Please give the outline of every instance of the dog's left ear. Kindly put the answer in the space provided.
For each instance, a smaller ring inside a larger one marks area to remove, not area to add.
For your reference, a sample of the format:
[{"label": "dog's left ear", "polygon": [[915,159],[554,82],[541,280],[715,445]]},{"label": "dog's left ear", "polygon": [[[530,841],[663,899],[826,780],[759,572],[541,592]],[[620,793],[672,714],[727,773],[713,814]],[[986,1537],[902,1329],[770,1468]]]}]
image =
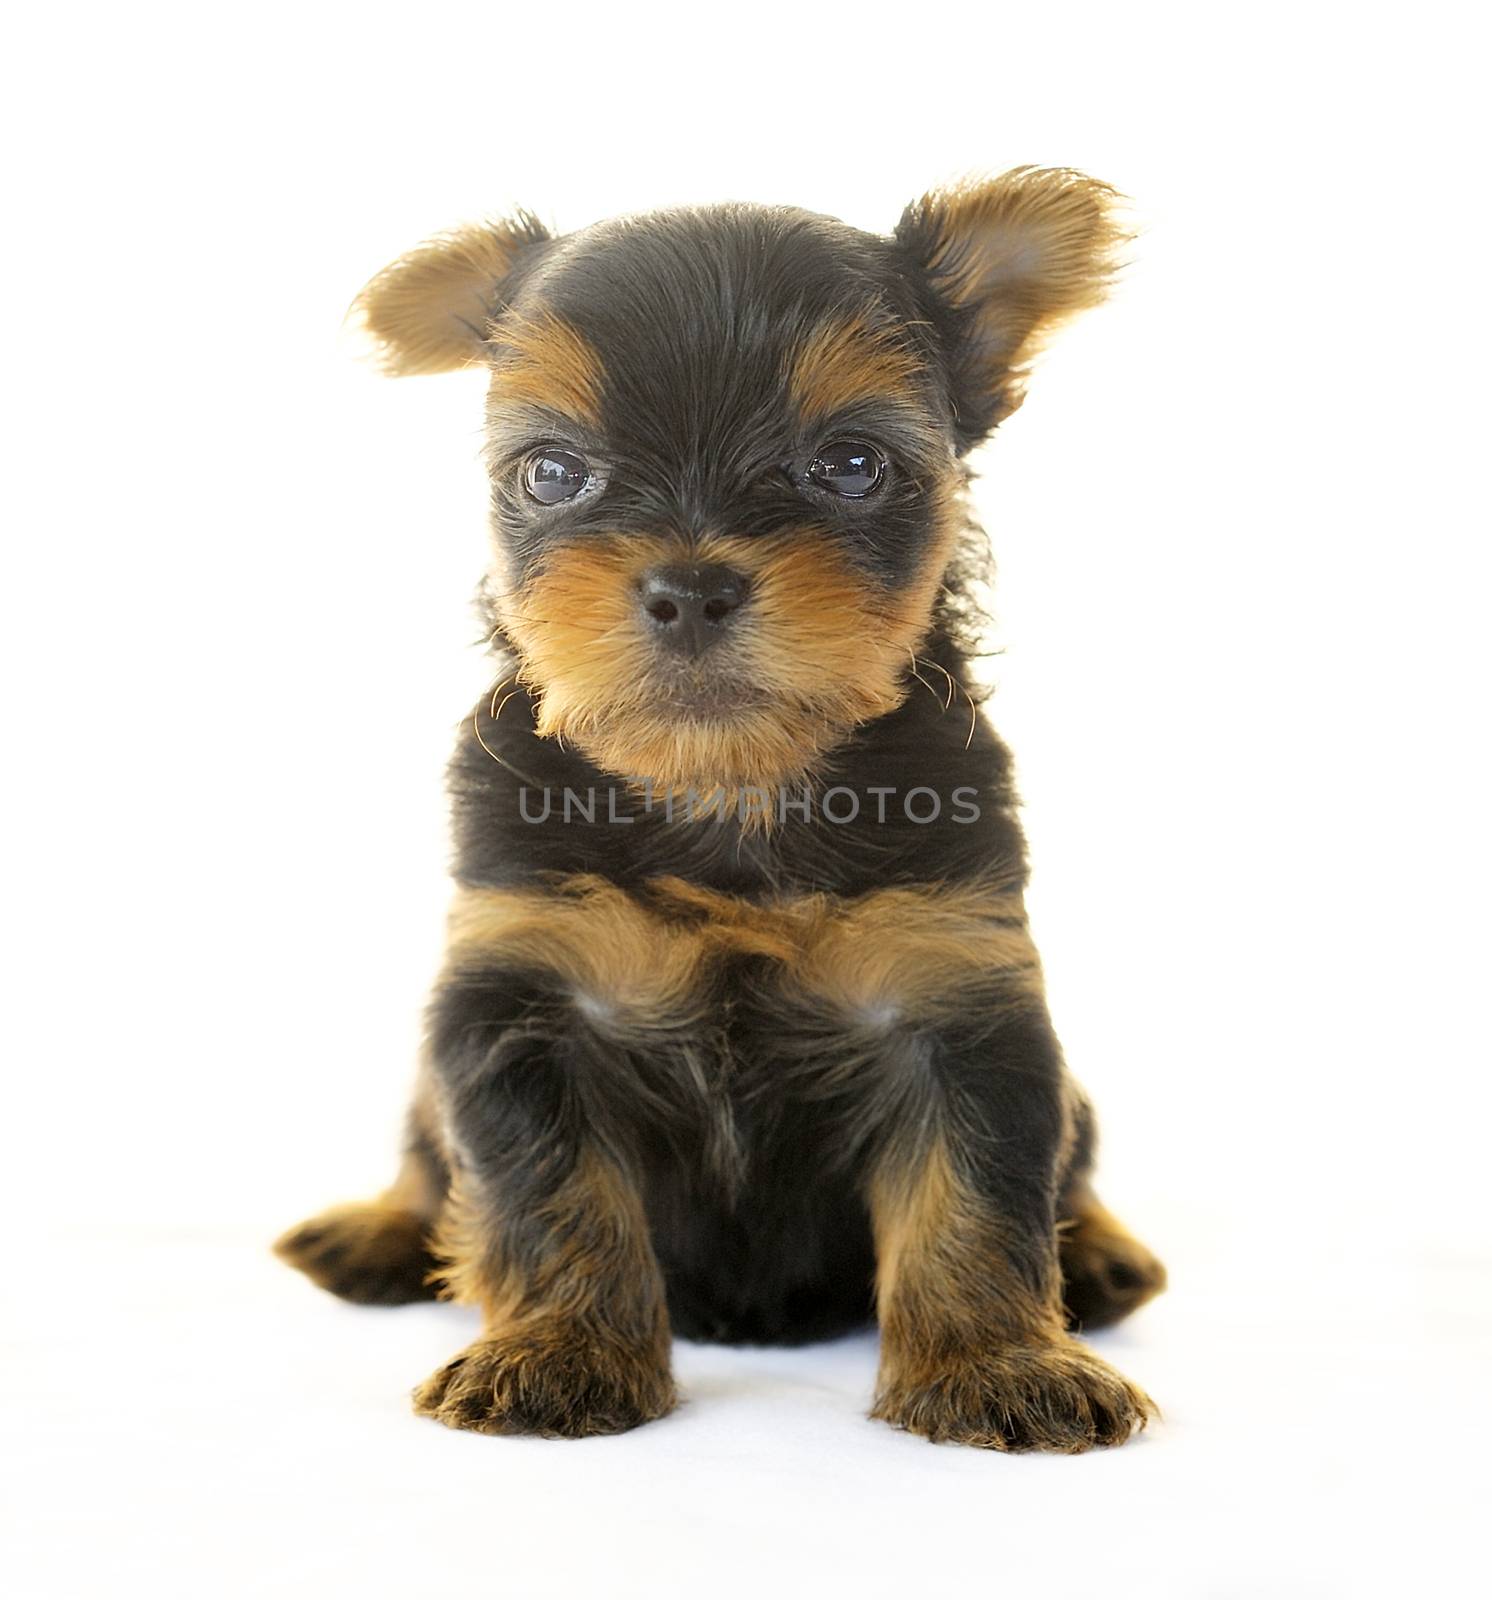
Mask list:
[{"label": "dog's left ear", "polygon": [[905,269],[918,286],[943,350],[960,447],[967,450],[1021,404],[1026,371],[1046,335],[1065,318],[1102,300],[1119,264],[1118,251],[1130,236],[1116,216],[1120,198],[1111,187],[1071,170],[1022,167],[996,178],[933,192],[907,207],[895,231]]},{"label": "dog's left ear", "polygon": [[359,294],[350,310],[376,345],[385,372],[398,376],[454,370],[482,358],[493,320],[500,314],[520,268],[549,243],[551,235],[531,213],[518,212],[514,217],[463,227],[428,241],[379,272]]}]

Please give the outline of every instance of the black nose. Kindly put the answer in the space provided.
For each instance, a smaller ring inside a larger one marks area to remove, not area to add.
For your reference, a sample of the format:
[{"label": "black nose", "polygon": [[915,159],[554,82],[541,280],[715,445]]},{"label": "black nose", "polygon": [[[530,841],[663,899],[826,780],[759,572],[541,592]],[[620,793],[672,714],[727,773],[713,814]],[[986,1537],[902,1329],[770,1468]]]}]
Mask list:
[{"label": "black nose", "polygon": [[686,654],[697,654],[721,636],[747,597],[748,583],[744,576],[719,563],[667,565],[650,570],[641,582],[641,604],[653,630],[670,647]]}]

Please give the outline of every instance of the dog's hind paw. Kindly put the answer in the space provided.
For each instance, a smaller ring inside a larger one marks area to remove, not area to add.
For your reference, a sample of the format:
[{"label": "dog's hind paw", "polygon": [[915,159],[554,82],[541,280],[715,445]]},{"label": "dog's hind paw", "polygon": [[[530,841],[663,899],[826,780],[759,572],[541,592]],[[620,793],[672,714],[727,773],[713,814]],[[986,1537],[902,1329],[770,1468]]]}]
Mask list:
[{"label": "dog's hind paw", "polygon": [[275,1253],[330,1292],[358,1304],[395,1305],[436,1298],[438,1291],[431,1278],[438,1278],[439,1266],[429,1250],[425,1222],[409,1211],[375,1202],[336,1207],[288,1231],[274,1244]]}]

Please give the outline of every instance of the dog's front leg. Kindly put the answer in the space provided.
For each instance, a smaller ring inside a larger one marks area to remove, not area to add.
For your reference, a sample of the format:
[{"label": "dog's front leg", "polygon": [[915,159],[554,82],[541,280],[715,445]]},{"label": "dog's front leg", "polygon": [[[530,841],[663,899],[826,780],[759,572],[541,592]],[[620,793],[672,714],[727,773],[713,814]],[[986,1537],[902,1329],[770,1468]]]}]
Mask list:
[{"label": "dog's front leg", "polygon": [[590,1029],[574,998],[523,974],[466,972],[447,977],[434,1003],[432,1049],[453,1160],[450,1201],[436,1241],[452,1291],[483,1309],[483,1335],[415,1391],[415,1409],[448,1425],[486,1434],[539,1434],[564,1437],[621,1432],[670,1411],[676,1397],[669,1368],[668,1314],[623,1121],[605,1107],[608,1074],[617,1080],[610,1093],[625,1094],[628,1060]]},{"label": "dog's front leg", "polygon": [[931,1439],[1005,1450],[1077,1451],[1124,1441],[1153,1411],[1149,1398],[1065,1330],[1053,1197],[1064,1132],[1060,1057],[1044,1016],[1035,1010],[977,1030],[951,1029],[929,1044],[918,1068],[928,1076],[919,1093],[925,1115],[891,1139],[874,1165],[868,1190],[877,1250],[877,1290],[883,1354],[873,1415]]},{"label": "dog's front leg", "polygon": [[1091,1158],[1091,1132],[1083,1139],[1082,1102],[1068,1078],[1047,1010],[1040,966],[1018,890],[998,881],[894,887],[849,901],[808,908],[799,958],[784,969],[775,998],[783,1091],[810,1099],[837,1121],[841,1146],[860,1174],[874,1235],[882,1356],[874,1416],[930,1438],[1005,1450],[1077,1451],[1126,1439],[1153,1409],[1146,1396],[1066,1331],[1058,1246],[1058,1200],[1074,1160]]}]

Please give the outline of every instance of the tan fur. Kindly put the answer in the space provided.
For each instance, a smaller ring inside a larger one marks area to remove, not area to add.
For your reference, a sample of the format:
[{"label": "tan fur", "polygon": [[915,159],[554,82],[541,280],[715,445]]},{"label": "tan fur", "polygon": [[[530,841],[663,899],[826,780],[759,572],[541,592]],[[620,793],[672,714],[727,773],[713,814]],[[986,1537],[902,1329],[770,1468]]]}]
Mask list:
[{"label": "tan fur", "polygon": [[[554,551],[520,595],[499,598],[499,612],[520,657],[520,678],[538,695],[538,731],[574,743],[605,769],[674,795],[722,789],[729,805],[743,787],[771,788],[797,779],[852,727],[894,709],[905,698],[909,657],[930,626],[931,610],[958,533],[950,484],[933,544],[918,578],[895,594],[882,594],[864,582],[825,539],[750,540],[707,537],[686,549],[667,539],[597,537]],[[752,590],[731,631],[702,669],[701,685],[726,675],[743,690],[736,708],[691,715],[685,698],[693,669],[675,663],[664,679],[636,597],[637,585],[650,566],[684,558],[729,564],[749,577]]]},{"label": "tan fur", "polygon": [[987,984],[997,974],[1014,997],[1039,1003],[1045,993],[1040,963],[1027,926],[1021,898],[975,885],[946,887],[922,886],[891,889],[864,897],[825,919],[793,975],[800,986],[845,1011],[860,1012],[890,1006],[914,1019],[934,1012],[938,1003],[971,986]]},{"label": "tan fur", "polygon": [[817,899],[752,900],[709,889],[672,876],[648,880],[649,895],[664,903],[669,918],[684,917],[703,947],[713,952],[763,957],[783,965],[791,965],[800,958],[806,929],[814,918]]},{"label": "tan fur", "polygon": [[460,888],[454,897],[448,923],[448,966],[455,971],[472,964],[544,971],[558,975],[584,1000],[621,1009],[641,1022],[682,1019],[695,1005],[696,976],[704,951],[691,930],[673,925],[646,910],[635,898],[601,878],[577,875],[556,892]]},{"label": "tan fur", "polygon": [[829,322],[812,331],[794,354],[788,374],[788,395],[801,420],[810,424],[865,401],[915,401],[921,367],[916,357],[893,336],[872,328],[864,316],[856,315]]},{"label": "tan fur", "polygon": [[453,1182],[451,1196],[437,1234],[435,1253],[445,1264],[450,1298],[481,1307],[489,1334],[533,1318],[604,1318],[653,1326],[662,1293],[661,1279],[648,1242],[646,1219],[634,1185],[610,1161],[589,1149],[583,1150],[575,1168],[531,1220],[545,1226],[555,1244],[531,1274],[494,1254],[493,1233],[483,1220],[484,1201],[459,1174]]},{"label": "tan fur", "polygon": [[934,1016],[939,1003],[996,977],[1006,980],[1013,999],[1038,1001],[1043,994],[1041,970],[1019,895],[978,883],[898,887],[847,900],[822,894],[749,901],[667,877],[649,881],[648,894],[655,907],[599,878],[578,875],[557,890],[458,888],[450,913],[448,968],[511,966],[557,974],[578,995],[643,1022],[673,1027],[699,1011],[710,971],[722,958],[738,955],[766,958],[793,989],[850,1014],[889,1003],[916,1020]]},{"label": "tan fur", "polygon": [[522,316],[511,310],[494,329],[489,349],[493,370],[489,398],[489,412],[514,404],[536,406],[599,428],[603,373],[598,355],[578,330],[558,316],[545,310]]},{"label": "tan fur", "polygon": [[353,313],[377,345],[385,372],[397,376],[437,373],[456,369],[483,358],[498,287],[511,270],[522,248],[535,236],[529,223],[498,221],[466,226],[433,238],[386,267],[366,285],[353,303]]},{"label": "tan fur", "polygon": [[871,1184],[870,1205],[877,1250],[877,1298],[888,1370],[893,1370],[945,1345],[976,1345],[993,1332],[1004,1338],[1056,1336],[1062,1325],[1055,1280],[1039,1288],[1022,1281],[1003,1264],[999,1223],[958,1171],[945,1137],[939,1135],[913,1159],[889,1157]]},{"label": "tan fur", "polygon": [[954,306],[970,313],[969,348],[976,365],[984,367],[988,387],[1005,391],[1004,414],[1020,405],[1025,371],[1048,335],[1069,317],[1102,301],[1117,270],[1120,249],[1130,236],[1118,218],[1119,195],[1109,186],[1073,170],[1021,167],[990,180],[969,182],[930,193],[913,209],[936,224],[938,243],[926,265],[933,287]]}]

